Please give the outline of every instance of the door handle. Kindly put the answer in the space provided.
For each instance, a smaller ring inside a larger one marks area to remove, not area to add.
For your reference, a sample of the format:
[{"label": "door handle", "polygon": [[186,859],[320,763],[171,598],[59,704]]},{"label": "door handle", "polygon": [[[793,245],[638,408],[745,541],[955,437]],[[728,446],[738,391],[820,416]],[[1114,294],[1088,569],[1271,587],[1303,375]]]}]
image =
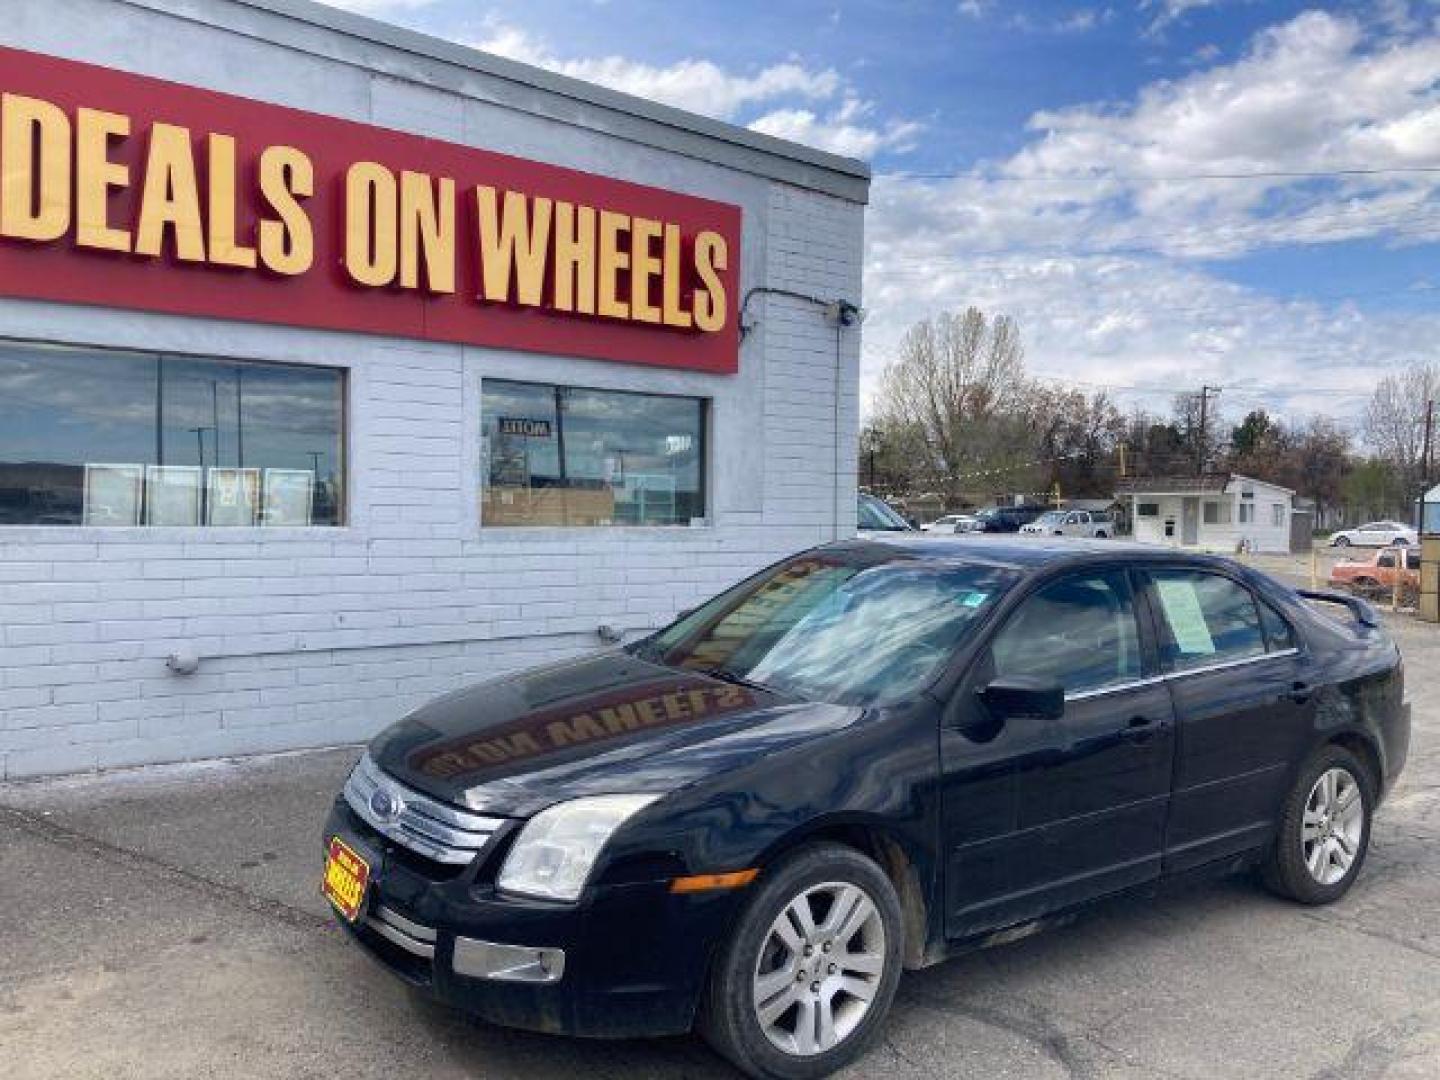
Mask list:
[{"label": "door handle", "polygon": [[1122,733],[1122,737],[1133,742],[1142,742],[1147,741],[1154,736],[1156,729],[1153,721],[1150,717],[1142,715],[1135,715],[1130,718],[1125,729]]}]

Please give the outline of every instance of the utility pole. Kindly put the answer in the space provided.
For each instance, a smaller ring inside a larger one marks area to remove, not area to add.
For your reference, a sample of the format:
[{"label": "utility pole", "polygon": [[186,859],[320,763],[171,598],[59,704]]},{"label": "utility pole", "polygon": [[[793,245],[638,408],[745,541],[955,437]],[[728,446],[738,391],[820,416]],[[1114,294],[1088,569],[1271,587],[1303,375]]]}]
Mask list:
[{"label": "utility pole", "polygon": [[1197,446],[1196,475],[1202,475],[1205,469],[1207,454],[1207,445],[1208,402],[1211,396],[1218,396],[1223,388],[1203,385],[1200,394],[1200,404],[1199,427]]},{"label": "utility pole", "polygon": [[1424,421],[1424,433],[1422,457],[1422,499],[1425,491],[1428,491],[1432,474],[1432,463],[1435,408],[1436,404],[1435,399],[1427,400]]}]

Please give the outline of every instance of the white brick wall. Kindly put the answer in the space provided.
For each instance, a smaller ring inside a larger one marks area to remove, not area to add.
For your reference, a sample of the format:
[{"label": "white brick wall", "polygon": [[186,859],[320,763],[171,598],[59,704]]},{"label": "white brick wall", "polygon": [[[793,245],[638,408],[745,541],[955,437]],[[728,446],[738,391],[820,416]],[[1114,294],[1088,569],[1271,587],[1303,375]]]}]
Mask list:
[{"label": "white brick wall", "polygon": [[[597,647],[602,622],[641,632],[783,554],[854,530],[859,334],[836,331],[813,305],[780,296],[757,294],[738,376],[726,377],[427,343],[0,300],[0,327],[6,337],[339,366],[350,372],[349,525],[333,529],[264,530],[0,528],[0,775],[6,778],[358,741],[439,692],[486,677]],[[739,203],[745,214],[742,284],[859,301],[862,209],[858,204],[611,137],[387,77],[358,79],[352,67],[103,0],[13,0],[6,43],[282,101],[296,87],[333,86],[326,110]],[[486,376],[688,394],[711,399],[710,527],[688,529],[482,529],[479,525],[479,399]],[[171,674],[164,659],[182,645],[204,658],[190,677]]]}]

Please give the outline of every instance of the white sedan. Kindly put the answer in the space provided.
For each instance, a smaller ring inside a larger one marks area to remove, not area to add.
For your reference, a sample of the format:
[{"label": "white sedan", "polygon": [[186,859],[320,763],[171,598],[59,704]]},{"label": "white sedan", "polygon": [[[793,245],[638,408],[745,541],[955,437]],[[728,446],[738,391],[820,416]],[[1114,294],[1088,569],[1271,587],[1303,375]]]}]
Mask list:
[{"label": "white sedan", "polygon": [[921,528],[924,532],[937,534],[952,534],[973,531],[972,527],[977,521],[972,515],[958,514],[944,516],[930,523],[922,524]]},{"label": "white sedan", "polygon": [[1025,535],[1075,536],[1089,538],[1108,538],[1114,534],[1114,525],[1109,513],[1078,510],[1051,510],[1043,514],[1034,521],[1021,527],[1020,532]]},{"label": "white sedan", "polygon": [[1400,522],[1387,520],[1363,524],[1354,528],[1338,531],[1331,536],[1329,545],[1339,547],[1355,546],[1374,547],[1384,547],[1396,545],[1415,545],[1419,540],[1415,529]]}]

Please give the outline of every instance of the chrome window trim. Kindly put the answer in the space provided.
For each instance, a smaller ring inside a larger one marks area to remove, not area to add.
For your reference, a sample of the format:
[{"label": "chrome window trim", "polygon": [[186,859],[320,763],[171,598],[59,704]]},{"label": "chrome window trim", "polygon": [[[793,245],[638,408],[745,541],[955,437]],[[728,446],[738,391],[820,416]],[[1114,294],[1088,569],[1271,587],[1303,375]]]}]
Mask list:
[{"label": "chrome window trim", "polygon": [[1080,691],[1067,692],[1064,699],[1067,703],[1091,699],[1141,688],[1201,674],[1231,669],[1265,661],[1300,655],[1300,649],[1293,648],[1207,665]]},{"label": "chrome window trim", "polygon": [[1164,676],[1168,681],[1199,674],[1221,671],[1285,657],[1298,656],[1301,650],[1293,647],[1288,649],[1265,653],[1202,666],[1169,672]]},{"label": "chrome window trim", "polygon": [[[472,814],[447,805],[401,783],[379,769],[367,752],[359,761],[344,785],[344,798],[352,810],[375,831],[414,852],[439,863],[458,866],[469,864],[504,823],[504,819]],[[402,806],[394,820],[380,817],[370,805],[375,791],[384,789]]]},{"label": "chrome window trim", "polygon": [[1167,680],[1167,676],[1160,675],[1132,680],[1121,683],[1065,693],[1065,702],[1087,700],[1163,683]]}]

